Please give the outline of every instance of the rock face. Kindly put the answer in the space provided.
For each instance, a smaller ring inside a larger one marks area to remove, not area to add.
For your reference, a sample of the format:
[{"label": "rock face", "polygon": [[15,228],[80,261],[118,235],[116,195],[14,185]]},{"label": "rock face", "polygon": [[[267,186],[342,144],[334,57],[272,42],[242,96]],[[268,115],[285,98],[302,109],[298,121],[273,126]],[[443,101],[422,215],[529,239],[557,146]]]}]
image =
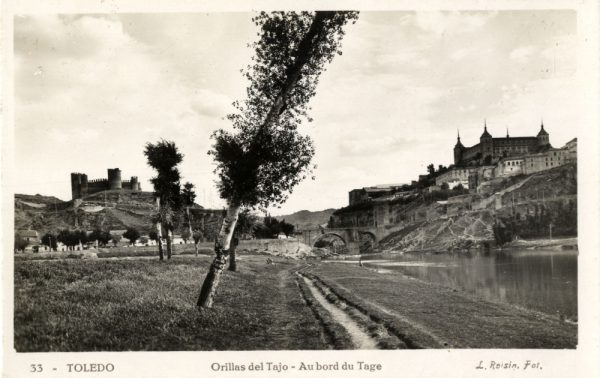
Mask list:
[{"label": "rock face", "polygon": [[438,211],[439,203],[414,203],[413,211],[424,215],[420,221],[410,222],[403,228],[380,241],[379,249],[383,251],[415,251],[419,250],[436,251],[467,250],[471,248],[487,247],[519,238],[542,238],[551,236],[577,236],[577,165],[569,164],[557,168],[527,176],[516,176],[491,182],[481,192],[449,198],[445,203],[443,212]]},{"label": "rock face", "polygon": [[463,250],[494,244],[494,234],[492,229],[493,219],[492,211],[485,210],[483,211],[473,212],[453,217],[423,222],[407,232],[402,230],[389,236],[380,243],[380,249],[384,251],[400,250],[404,251],[427,250],[441,251],[458,250]]}]

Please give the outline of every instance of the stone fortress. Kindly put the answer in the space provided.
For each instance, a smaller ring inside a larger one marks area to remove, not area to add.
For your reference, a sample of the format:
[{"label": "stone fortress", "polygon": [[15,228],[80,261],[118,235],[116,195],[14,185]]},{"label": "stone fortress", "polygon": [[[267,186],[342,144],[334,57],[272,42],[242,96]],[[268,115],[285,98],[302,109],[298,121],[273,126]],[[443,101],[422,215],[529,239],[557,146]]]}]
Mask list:
[{"label": "stone fortress", "polygon": [[453,150],[454,154],[454,165],[450,167],[448,171],[436,177],[436,186],[440,186],[445,183],[452,187],[460,184],[469,189],[475,189],[483,182],[493,178],[524,174],[530,174],[556,167],[576,160],[577,146],[577,138],[573,139],[561,148],[554,148],[550,143],[549,133],[544,129],[543,120],[537,136],[513,137],[509,136],[508,131],[506,137],[494,137],[488,132],[486,123],[484,121],[484,130],[480,138],[480,143],[466,148],[461,142],[459,134]]},{"label": "stone fortress", "polygon": [[[428,192],[439,190],[446,184],[450,190],[459,185],[470,190],[477,191],[481,185],[496,178],[525,174],[527,175],[546,170],[577,161],[577,138],[573,139],[560,148],[556,148],[551,145],[549,133],[545,130],[543,120],[536,136],[512,137],[508,134],[504,137],[493,137],[487,129],[487,124],[484,120],[484,128],[478,144],[468,147],[463,146],[459,133],[453,150],[454,164],[450,165],[446,170],[435,175],[433,184],[427,182],[429,175],[420,175],[418,180],[413,181],[411,185],[425,187]],[[349,206],[374,200],[382,201],[400,191],[404,191],[402,183],[401,184],[381,185],[356,189],[349,192]]]},{"label": "stone fortress", "polygon": [[543,121],[537,136],[515,137],[510,137],[507,130],[506,137],[495,138],[488,132],[486,122],[484,122],[484,131],[480,138],[480,143],[470,147],[465,147],[461,142],[459,134],[454,149],[454,165],[457,167],[464,166],[487,165],[494,164],[503,158],[543,152],[551,148],[549,140],[549,135],[544,129]]},{"label": "stone fortress", "polygon": [[121,172],[119,168],[109,169],[108,170],[108,178],[100,179],[88,180],[87,174],[79,173],[71,173],[71,177],[72,199],[79,199],[91,194],[107,190],[119,190],[126,189],[134,191],[141,191],[141,186],[138,180],[137,176],[132,176],[130,180],[123,181],[121,178]]}]

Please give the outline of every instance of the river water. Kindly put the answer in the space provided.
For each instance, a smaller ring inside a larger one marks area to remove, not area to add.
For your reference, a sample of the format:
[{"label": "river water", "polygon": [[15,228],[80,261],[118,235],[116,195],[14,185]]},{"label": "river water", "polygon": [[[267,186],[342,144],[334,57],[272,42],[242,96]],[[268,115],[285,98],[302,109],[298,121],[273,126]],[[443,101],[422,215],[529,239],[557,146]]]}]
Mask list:
[{"label": "river water", "polygon": [[577,319],[577,251],[547,250],[512,250],[508,251],[481,251],[466,253],[412,253],[363,256],[362,261],[364,266],[375,269],[383,274],[402,274],[451,287],[475,294],[489,300],[510,303],[556,316],[563,315],[568,319]]}]

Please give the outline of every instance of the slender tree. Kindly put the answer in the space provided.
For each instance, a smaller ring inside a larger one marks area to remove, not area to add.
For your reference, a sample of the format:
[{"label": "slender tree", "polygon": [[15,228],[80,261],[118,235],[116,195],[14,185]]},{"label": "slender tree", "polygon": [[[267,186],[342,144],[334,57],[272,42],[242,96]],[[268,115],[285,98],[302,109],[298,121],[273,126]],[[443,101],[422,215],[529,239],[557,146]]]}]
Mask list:
[{"label": "slender tree", "polygon": [[284,202],[297,184],[313,171],[310,163],[315,151],[311,139],[299,133],[297,128],[303,120],[311,121],[307,114],[309,100],[315,95],[319,77],[325,66],[337,54],[341,54],[341,41],[344,34],[343,27],[348,21],[358,18],[356,12],[319,12],[285,12],[261,13],[252,20],[260,29],[259,40],[253,44],[255,54],[252,64],[242,71],[249,82],[246,100],[242,103],[234,102],[237,112],[226,117],[232,122],[234,131],[217,130],[213,135],[214,143],[210,153],[216,162],[217,184],[221,197],[227,201],[228,209],[215,243],[215,257],[202,286],[197,305],[211,308],[222,271],[227,262],[228,252],[241,206],[248,207],[278,205]]},{"label": "slender tree", "polygon": [[254,214],[252,214],[250,209],[246,208],[239,212],[238,219],[236,223],[235,229],[231,245],[229,251],[229,265],[228,270],[233,271],[237,271],[236,252],[237,245],[239,244],[239,240],[249,236],[253,234],[255,226],[256,226],[257,218]]},{"label": "slender tree", "polygon": [[181,207],[180,182],[180,173],[177,166],[183,160],[183,156],[178,150],[174,142],[162,140],[154,144],[148,143],[146,144],[144,153],[147,158],[147,163],[157,171],[157,176],[150,180],[153,185],[157,206],[157,210],[152,219],[156,227],[156,231],[158,236],[159,256],[160,261],[164,259],[164,255],[162,243],[163,231],[166,232],[164,236],[166,240],[167,258],[170,259],[172,252],[172,237],[176,222],[176,215]]},{"label": "slender tree", "polygon": [[[182,192],[182,202],[185,207],[186,211],[186,219],[188,226],[189,237],[193,236],[192,221],[190,211],[190,207],[194,205],[195,197],[196,199],[196,194],[194,190],[194,185],[187,181],[184,185]],[[197,243],[194,243],[195,251],[195,255],[198,256],[198,247]]]}]

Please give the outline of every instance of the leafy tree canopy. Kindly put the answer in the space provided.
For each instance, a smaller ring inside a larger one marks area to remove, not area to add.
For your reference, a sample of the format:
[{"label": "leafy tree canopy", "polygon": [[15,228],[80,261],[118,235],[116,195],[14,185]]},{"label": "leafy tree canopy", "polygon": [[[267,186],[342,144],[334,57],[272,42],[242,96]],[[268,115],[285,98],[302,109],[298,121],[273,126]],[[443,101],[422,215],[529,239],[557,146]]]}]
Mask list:
[{"label": "leafy tree canopy", "polygon": [[220,129],[213,133],[214,143],[210,152],[217,164],[216,172],[219,178],[218,187],[221,197],[237,205],[266,207],[284,202],[297,184],[313,171],[310,163],[315,151],[311,138],[297,133],[297,128],[304,120],[311,121],[307,114],[309,100],[314,96],[319,77],[326,63],[331,61],[336,54],[341,54],[341,40],[344,34],[343,27],[348,21],[357,19],[357,12],[278,12],[268,13],[262,12],[252,20],[261,30],[260,39],[251,46],[256,50],[253,62],[242,72],[249,82],[246,99],[243,103],[234,102],[237,112],[226,117],[233,123],[234,133]]}]

